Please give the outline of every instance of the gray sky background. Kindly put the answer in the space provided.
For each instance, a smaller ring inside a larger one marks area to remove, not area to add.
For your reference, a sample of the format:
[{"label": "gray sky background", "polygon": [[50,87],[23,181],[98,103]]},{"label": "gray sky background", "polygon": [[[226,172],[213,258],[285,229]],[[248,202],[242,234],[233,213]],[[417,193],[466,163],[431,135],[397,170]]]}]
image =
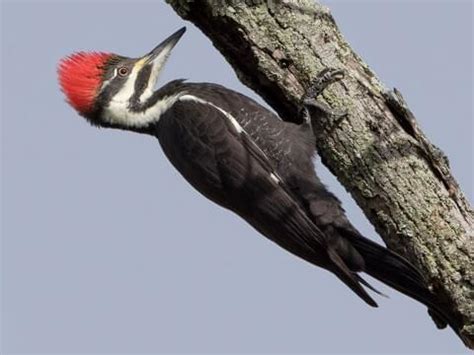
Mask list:
[{"label": "gray sky background", "polygon": [[[65,103],[56,83],[56,64],[61,57],[77,50],[104,50],[139,57],[184,24],[189,28],[171,57],[161,83],[176,78],[216,82],[256,97],[239,83],[233,71],[202,33],[178,17],[163,1],[86,1],[80,2],[12,1],[2,1],[2,88],[2,349],[4,353],[172,353],[176,352],[293,353],[466,353],[465,349],[450,330],[438,331],[427,315],[425,307],[374,281],[390,298],[376,297],[381,308],[370,309],[332,275],[295,258],[254,232],[244,221],[207,201],[191,188],[168,163],[154,139],[136,134],[92,128]],[[327,1],[347,39],[389,87],[395,86],[402,91],[429,138],[448,155],[454,174],[471,201],[473,196],[472,7],[471,1],[366,1]],[[366,236],[380,240],[348,195],[323,168],[322,177],[342,200],[353,222]]]}]

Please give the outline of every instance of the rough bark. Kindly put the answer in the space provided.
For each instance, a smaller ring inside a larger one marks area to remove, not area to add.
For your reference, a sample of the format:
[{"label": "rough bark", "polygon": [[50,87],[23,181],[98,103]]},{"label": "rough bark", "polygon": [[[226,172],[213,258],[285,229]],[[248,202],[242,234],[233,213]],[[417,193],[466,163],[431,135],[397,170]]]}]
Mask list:
[{"label": "rough bark", "polygon": [[309,0],[274,1],[212,0],[167,0],[180,15],[198,26],[232,65],[241,81],[261,95],[285,120],[296,121],[299,101],[305,89],[318,72],[327,67],[345,69],[346,75],[344,79],[328,88],[321,99],[333,108],[347,109],[350,115],[340,122],[320,121],[315,128],[318,150],[323,162],[348,190],[389,247],[406,257],[421,269],[439,300],[448,306],[452,315],[460,322],[458,333],[468,347],[474,348],[474,213],[451,174],[447,159],[442,152],[427,140],[398,91],[387,91],[381,82],[344,39],[328,8]]}]

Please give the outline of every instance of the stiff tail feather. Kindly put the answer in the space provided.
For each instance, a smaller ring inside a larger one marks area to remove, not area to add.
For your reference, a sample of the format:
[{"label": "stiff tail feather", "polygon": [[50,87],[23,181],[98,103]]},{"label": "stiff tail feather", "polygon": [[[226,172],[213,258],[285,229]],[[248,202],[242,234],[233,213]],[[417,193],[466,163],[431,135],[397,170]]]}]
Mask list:
[{"label": "stiff tail feather", "polygon": [[[362,285],[367,285],[369,284],[354,272],[350,270],[339,254],[336,249],[332,248],[328,248],[328,254],[335,267],[331,268],[331,271],[369,305],[373,307],[379,307],[375,301],[367,292]],[[374,288],[369,285],[369,289],[375,290]]]},{"label": "stiff tail feather", "polygon": [[[438,327],[442,327],[448,324],[454,329],[458,329],[458,322],[450,317],[443,307],[435,298],[426,285],[426,281],[418,269],[405,259],[399,255],[392,251],[355,233],[351,233],[351,235],[346,237],[352,246],[357,250],[364,260],[364,272],[410,297],[422,303],[427,306]],[[367,286],[364,280],[360,281]]]}]

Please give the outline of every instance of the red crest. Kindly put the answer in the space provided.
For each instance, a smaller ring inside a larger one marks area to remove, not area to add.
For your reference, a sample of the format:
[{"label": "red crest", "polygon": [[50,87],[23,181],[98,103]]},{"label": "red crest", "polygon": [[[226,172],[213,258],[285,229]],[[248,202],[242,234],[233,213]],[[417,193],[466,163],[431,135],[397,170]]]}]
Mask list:
[{"label": "red crest", "polygon": [[68,103],[77,110],[80,114],[87,114],[91,110],[99,88],[102,82],[104,66],[111,57],[112,53],[94,52],[78,52],[61,59],[58,68],[58,76],[60,85],[62,90],[66,96]]}]

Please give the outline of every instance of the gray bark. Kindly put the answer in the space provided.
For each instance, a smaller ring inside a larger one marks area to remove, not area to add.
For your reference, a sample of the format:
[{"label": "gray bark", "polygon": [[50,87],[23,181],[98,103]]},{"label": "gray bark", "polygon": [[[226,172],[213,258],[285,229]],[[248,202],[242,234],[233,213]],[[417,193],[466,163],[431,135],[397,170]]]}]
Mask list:
[{"label": "gray bark", "polygon": [[340,122],[320,121],[315,128],[318,152],[323,162],[348,190],[389,247],[407,258],[422,270],[436,296],[449,307],[452,316],[460,321],[458,332],[467,347],[474,348],[474,212],[451,174],[447,159],[442,152],[427,140],[398,91],[387,91],[381,82],[344,39],[328,8],[309,0],[282,1],[192,0],[167,0],[180,15],[198,26],[232,65],[241,81],[261,95],[285,120],[296,121],[300,98],[318,72],[327,67],[345,69],[346,75],[344,79],[328,88],[321,99],[334,109],[347,109],[350,115]]}]

